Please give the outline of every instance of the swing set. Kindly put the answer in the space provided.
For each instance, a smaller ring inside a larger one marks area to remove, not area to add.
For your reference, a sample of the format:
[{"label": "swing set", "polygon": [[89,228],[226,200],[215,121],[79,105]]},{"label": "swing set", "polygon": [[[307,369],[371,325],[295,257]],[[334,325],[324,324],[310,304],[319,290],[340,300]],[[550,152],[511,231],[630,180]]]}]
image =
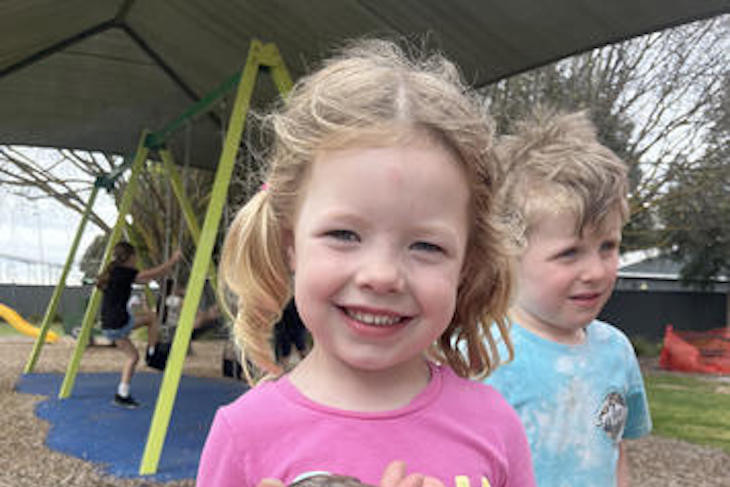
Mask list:
[{"label": "swing set", "polygon": [[[177,327],[173,339],[139,468],[139,475],[156,474],[193,329],[193,325],[205,283],[208,278],[214,286],[216,281],[212,254],[245,124],[258,74],[263,70],[268,71],[279,93],[284,95],[292,88],[292,80],[276,45],[252,39],[244,68],[187,110],[177,119],[158,132],[143,131],[131,161],[126,161],[110,173],[97,177],[68,254],[61,276],[49,302],[38,336],[24,369],[25,374],[33,372],[60,299],[85,226],[99,190],[103,188],[110,192],[117,180],[127,169],[131,171],[119,205],[118,217],[108,239],[102,259],[102,268],[108,263],[114,246],[120,239],[138,182],[138,177],[151,150],[157,151],[196,248]],[[193,117],[209,112],[215,103],[235,88],[235,97],[229,119],[204,221],[201,229],[188,199],[173,156],[166,143],[172,135]],[[63,382],[58,393],[58,398],[65,399],[71,396],[82,355],[86,347],[101,301],[101,291],[94,287],[86,309],[74,352],[68,364]]]}]

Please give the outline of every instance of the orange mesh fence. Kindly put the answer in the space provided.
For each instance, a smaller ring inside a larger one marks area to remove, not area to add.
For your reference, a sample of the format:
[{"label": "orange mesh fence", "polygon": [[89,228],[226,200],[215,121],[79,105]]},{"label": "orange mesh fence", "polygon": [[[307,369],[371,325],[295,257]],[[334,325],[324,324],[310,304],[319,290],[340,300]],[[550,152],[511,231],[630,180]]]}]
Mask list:
[{"label": "orange mesh fence", "polygon": [[704,331],[675,331],[671,325],[667,325],[659,362],[660,367],[669,370],[715,374],[730,374],[730,328],[721,328]]}]

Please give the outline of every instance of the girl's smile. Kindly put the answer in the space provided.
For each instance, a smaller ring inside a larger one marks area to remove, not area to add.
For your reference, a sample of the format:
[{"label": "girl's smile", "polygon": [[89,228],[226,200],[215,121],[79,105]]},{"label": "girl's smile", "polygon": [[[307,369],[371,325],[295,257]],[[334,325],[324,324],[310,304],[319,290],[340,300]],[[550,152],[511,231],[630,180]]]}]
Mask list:
[{"label": "girl's smile", "polygon": [[343,307],[342,310],[345,316],[347,325],[351,328],[354,334],[359,335],[364,339],[369,338],[383,337],[397,333],[408,324],[410,317],[398,314],[387,312],[378,312],[368,311],[362,308]]},{"label": "girl's smile", "polygon": [[364,324],[374,326],[390,326],[402,323],[408,318],[398,314],[387,312],[376,312],[348,307],[343,307],[342,310],[348,317]]}]

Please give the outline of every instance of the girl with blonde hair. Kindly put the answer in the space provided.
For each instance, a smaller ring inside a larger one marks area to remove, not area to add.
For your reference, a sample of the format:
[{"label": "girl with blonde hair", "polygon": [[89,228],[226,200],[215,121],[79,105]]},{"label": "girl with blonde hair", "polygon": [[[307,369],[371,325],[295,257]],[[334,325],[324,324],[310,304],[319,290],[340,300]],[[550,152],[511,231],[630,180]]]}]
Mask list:
[{"label": "girl with blonde hair", "polygon": [[[377,483],[386,466],[399,459],[428,481],[447,484],[525,486],[534,485],[528,445],[516,414],[495,390],[469,378],[485,376],[499,363],[492,328],[507,341],[505,323],[511,288],[510,259],[503,245],[504,232],[494,221],[492,203],[498,166],[492,152],[492,126],[452,63],[439,55],[407,55],[392,42],[372,40],[355,42],[295,85],[284,105],[265,119],[274,134],[265,186],[237,214],[224,243],[220,274],[228,292],[236,298],[234,331],[244,359],[268,376],[233,403],[218,410],[202,454],[197,481],[199,486],[257,485],[265,476],[288,483],[320,471],[353,476],[369,484]],[[271,341],[273,327],[291,296],[314,342],[310,353],[290,371],[284,371],[274,358]]]}]

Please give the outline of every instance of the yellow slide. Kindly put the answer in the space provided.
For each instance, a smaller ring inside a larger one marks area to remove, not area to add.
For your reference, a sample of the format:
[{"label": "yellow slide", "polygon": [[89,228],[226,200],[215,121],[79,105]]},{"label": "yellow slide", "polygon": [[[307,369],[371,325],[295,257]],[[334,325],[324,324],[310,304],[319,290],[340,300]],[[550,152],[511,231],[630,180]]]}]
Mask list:
[{"label": "yellow slide", "polygon": [[[30,336],[37,337],[40,331],[40,329],[32,325],[25,320],[13,309],[0,303],[0,317],[17,330],[22,333]],[[46,335],[45,341],[48,343],[56,342],[59,338],[57,334],[49,330]]]}]

